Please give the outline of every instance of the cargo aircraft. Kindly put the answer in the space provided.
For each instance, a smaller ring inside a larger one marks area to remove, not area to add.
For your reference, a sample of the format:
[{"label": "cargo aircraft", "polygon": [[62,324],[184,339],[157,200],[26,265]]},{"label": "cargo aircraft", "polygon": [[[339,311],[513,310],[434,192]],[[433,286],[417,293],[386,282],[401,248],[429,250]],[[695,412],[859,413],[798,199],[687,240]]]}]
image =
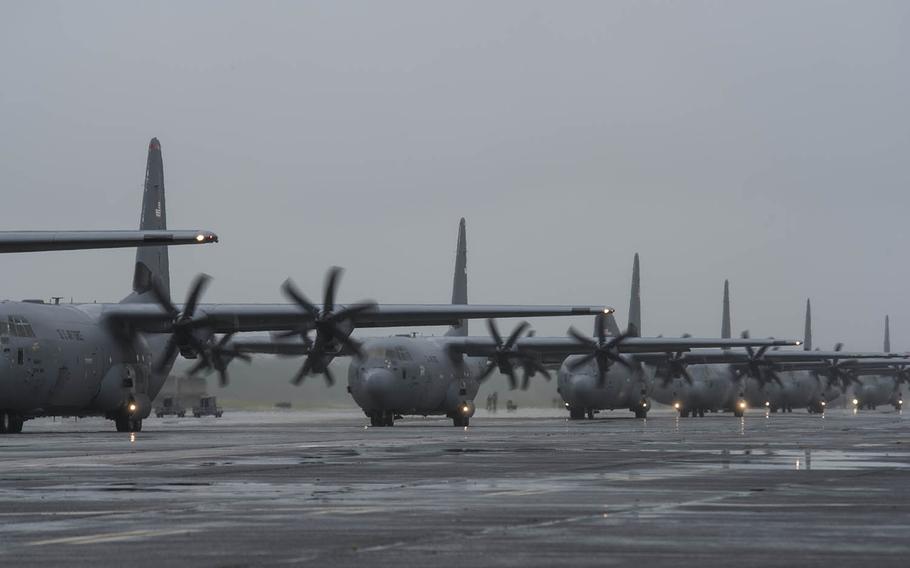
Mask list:
[{"label": "cargo aircraft", "polygon": [[183,304],[172,303],[170,291],[168,245],[215,243],[219,238],[210,231],[175,231],[167,230],[162,156],[160,142],[154,138],[149,145],[139,231],[47,232],[0,233],[0,252],[25,252],[138,246],[131,293],[118,303],[69,304],[7,301],[0,304],[0,433],[20,433],[25,420],[41,416],[104,416],[114,421],[118,431],[139,431],[178,354],[218,369],[224,361],[224,335],[252,331],[315,331],[315,338],[307,362],[311,371],[323,371],[339,352],[354,345],[348,336],[356,327],[451,325],[472,318],[589,315],[605,312],[603,306],[557,306],[381,305],[369,302],[347,305],[334,303],[339,270],[331,270],[322,306],[308,303],[289,280],[284,288],[295,304],[204,304],[200,300],[211,278],[203,274],[196,277]]},{"label": "cargo aircraft", "polygon": [[[539,374],[549,378],[548,365],[573,357],[568,365],[579,378],[583,374],[597,384],[597,375],[604,377],[615,363],[619,368],[632,367],[628,354],[649,354],[657,361],[665,361],[668,353],[679,353],[694,349],[710,347],[765,347],[791,345],[795,342],[769,339],[706,339],[686,338],[674,339],[633,337],[631,333],[607,339],[605,329],[609,313],[599,313],[596,317],[597,336],[589,338],[572,329],[569,337],[546,338],[526,335],[529,325],[524,321],[505,337],[493,319],[486,321],[490,336],[469,336],[467,321],[458,321],[441,337],[400,336],[363,339],[361,343],[347,346],[346,354],[353,355],[348,371],[348,390],[374,426],[392,426],[397,418],[407,415],[444,415],[452,419],[455,426],[468,426],[475,411],[474,399],[482,382],[496,371],[506,375],[512,388],[527,388],[532,377]],[[308,338],[309,326],[298,331],[269,339],[230,340],[222,346],[227,354],[268,353],[283,355],[303,355],[307,358],[294,380],[298,384],[306,375],[329,370],[310,361],[318,349],[318,340]],[[467,304],[467,256],[465,222],[463,218],[459,225],[452,298],[453,307]],[[287,295],[294,297],[300,294],[286,284]],[[300,295],[299,304],[306,309],[308,301]],[[325,374],[329,384],[334,382],[331,374]],[[642,399],[636,389],[635,404]]]}]

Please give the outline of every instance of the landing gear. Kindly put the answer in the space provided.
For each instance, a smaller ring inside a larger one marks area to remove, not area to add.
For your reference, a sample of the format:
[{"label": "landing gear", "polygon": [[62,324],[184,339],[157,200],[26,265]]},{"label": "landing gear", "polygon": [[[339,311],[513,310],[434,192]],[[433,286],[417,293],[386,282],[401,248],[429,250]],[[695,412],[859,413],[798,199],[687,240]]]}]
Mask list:
[{"label": "landing gear", "polygon": [[0,411],[0,434],[9,433],[21,433],[24,421],[24,419],[19,415],[15,413]]},{"label": "landing gear", "polygon": [[395,414],[391,411],[372,411],[369,416],[370,416],[371,426],[376,427],[390,427],[394,425]]},{"label": "landing gear", "polygon": [[469,427],[470,418],[466,416],[456,415],[453,418],[453,425],[456,427]]},{"label": "landing gear", "polygon": [[587,409],[587,419],[592,420],[594,419],[594,411],[593,409],[589,409],[588,411]]},{"label": "landing gear", "polygon": [[114,419],[117,432],[140,432],[142,429],[142,418],[133,418],[126,416],[122,416]]},{"label": "landing gear", "polygon": [[734,408],[733,413],[734,417],[741,418],[745,415],[744,414],[745,410],[738,405]]},{"label": "landing gear", "polygon": [[679,415],[679,417],[684,418],[690,417],[689,416],[690,412],[687,408],[680,406],[677,408]]},{"label": "landing gear", "polygon": [[640,405],[630,410],[634,411],[635,418],[639,419],[643,419],[647,417],[648,411],[648,406]]},{"label": "landing gear", "polygon": [[570,407],[568,408],[571,421],[572,420],[581,420],[585,418],[585,413],[584,409],[580,409],[575,407]]},{"label": "landing gear", "polygon": [[[698,412],[698,417],[702,418],[703,417],[705,416],[705,410],[703,409],[699,409]],[[694,410],[693,412],[693,417],[694,415]]]}]

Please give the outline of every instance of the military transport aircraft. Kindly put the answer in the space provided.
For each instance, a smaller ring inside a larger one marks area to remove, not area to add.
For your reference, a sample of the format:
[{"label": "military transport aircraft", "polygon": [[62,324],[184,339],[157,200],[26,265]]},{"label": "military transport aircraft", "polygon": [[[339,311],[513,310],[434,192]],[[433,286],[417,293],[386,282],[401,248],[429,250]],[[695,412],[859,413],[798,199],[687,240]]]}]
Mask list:
[{"label": "military transport aircraft", "polygon": [[[853,364],[849,365],[844,377],[844,387],[850,386],[850,391],[848,399],[853,408],[857,410],[875,410],[878,406],[891,405],[897,410],[902,410],[903,396],[901,389],[903,383],[910,384],[910,371],[905,365],[895,364],[893,360],[883,360],[881,361],[863,361],[861,365]],[[889,316],[885,316],[884,353],[891,353]]]},{"label": "military transport aircraft", "polygon": [[[348,369],[348,390],[374,426],[393,426],[395,418],[405,415],[447,415],[455,426],[467,426],[475,410],[474,399],[481,383],[496,370],[507,376],[513,389],[520,385],[516,372],[522,371],[521,387],[526,388],[534,374],[550,375],[544,365],[565,360],[567,356],[576,354],[574,370],[578,373],[584,368],[589,372],[594,383],[606,376],[614,363],[631,366],[625,353],[653,353],[656,360],[665,360],[665,352],[680,353],[694,348],[715,347],[765,347],[794,344],[794,342],[766,339],[673,339],[633,337],[627,334],[608,340],[605,335],[607,314],[601,313],[595,318],[599,334],[592,340],[571,329],[571,337],[527,337],[528,323],[521,323],[505,338],[493,319],[486,321],[490,336],[469,337],[467,322],[456,322],[443,337],[398,336],[383,338],[369,338],[346,352],[354,357]],[[223,347],[227,353],[267,353],[287,355],[307,355],[307,360],[295,378],[297,383],[316,368],[309,363],[316,344],[303,333],[297,342],[252,339],[231,341]],[[453,306],[467,303],[466,247],[465,223],[463,218],[459,225],[452,299]],[[331,383],[331,374],[325,377]]]},{"label": "military transport aircraft", "polygon": [[168,245],[217,242],[216,234],[205,231],[167,231],[162,157],[159,141],[153,138],[149,147],[139,231],[46,233],[19,232],[0,237],[0,250],[9,252],[138,246],[133,281],[133,292],[120,303],[48,304],[33,302],[0,302],[0,432],[21,432],[23,420],[39,416],[79,416],[100,415],[114,420],[118,431],[138,431],[151,410],[151,402],[160,390],[178,353],[188,358],[201,358],[208,366],[218,366],[222,358],[217,335],[248,331],[315,331],[316,335],[308,360],[309,370],[322,371],[342,349],[354,345],[348,337],[354,328],[411,325],[452,325],[469,318],[587,315],[605,312],[603,306],[524,306],[380,305],[370,302],[348,305],[334,303],[339,270],[331,270],[322,306],[309,304],[289,280],[284,287],[296,304],[204,304],[199,302],[210,278],[202,274],[194,280],[185,303],[177,306],[170,300]]},{"label": "military transport aircraft", "polygon": [[[828,403],[838,397],[835,387],[841,381],[847,364],[859,367],[866,365],[861,360],[898,356],[880,353],[844,352],[839,343],[833,351],[812,350],[811,319],[811,307],[807,300],[807,308],[804,347],[802,351],[755,350],[747,349],[746,355],[730,353],[707,352],[686,354],[679,359],[680,368],[675,370],[675,376],[655,384],[653,397],[660,402],[674,406],[682,416],[693,415],[703,416],[706,411],[728,410],[741,417],[748,408],[757,407],[776,412],[780,408],[806,407],[812,412],[823,412]],[[731,329],[730,314],[729,282],[725,280],[722,335],[728,335]],[[697,373],[685,375],[685,366],[700,363]]]}]

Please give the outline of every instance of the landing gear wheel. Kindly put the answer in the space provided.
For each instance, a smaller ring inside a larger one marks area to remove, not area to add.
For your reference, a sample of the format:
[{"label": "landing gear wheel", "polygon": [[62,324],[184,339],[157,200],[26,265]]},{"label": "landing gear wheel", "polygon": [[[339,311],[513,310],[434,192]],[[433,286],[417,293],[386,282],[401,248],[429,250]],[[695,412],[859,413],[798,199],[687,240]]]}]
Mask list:
[{"label": "landing gear wheel", "polygon": [[705,410],[703,409],[699,409],[698,412],[698,417],[703,418],[705,415]]},{"label": "landing gear wheel", "polygon": [[687,418],[689,415],[689,410],[683,407],[679,407],[681,408],[678,408],[678,413],[680,418]]},{"label": "landing gear wheel", "polygon": [[740,408],[734,408],[733,413],[734,417],[740,418],[744,416],[744,410]]},{"label": "landing gear wheel", "polygon": [[453,425],[456,427],[469,427],[470,418],[465,416],[455,415],[453,418]]},{"label": "landing gear wheel", "polygon": [[140,432],[142,429],[142,419],[138,418],[134,419],[127,417],[119,417],[115,419],[115,424],[117,432]]},{"label": "landing gear wheel", "polygon": [[10,426],[9,433],[22,433],[23,425],[25,420],[20,416],[16,414],[10,414],[9,422]]},{"label": "landing gear wheel", "polygon": [[647,408],[638,407],[634,409],[633,410],[636,418],[641,419],[643,419],[647,417],[648,412]]},{"label": "landing gear wheel", "polygon": [[10,414],[5,412],[0,412],[0,434],[6,433],[10,433]]},{"label": "landing gear wheel", "polygon": [[592,410],[588,410],[587,413],[587,419],[592,420],[594,419],[594,411]]},{"label": "landing gear wheel", "polygon": [[585,418],[585,412],[583,409],[579,409],[574,407],[569,407],[569,416],[571,420],[581,420]]}]

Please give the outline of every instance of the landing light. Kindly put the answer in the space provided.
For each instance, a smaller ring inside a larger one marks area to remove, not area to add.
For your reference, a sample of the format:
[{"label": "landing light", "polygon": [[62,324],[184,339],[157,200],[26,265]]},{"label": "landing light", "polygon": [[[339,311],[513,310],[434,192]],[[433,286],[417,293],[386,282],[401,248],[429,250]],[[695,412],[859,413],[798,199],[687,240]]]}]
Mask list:
[{"label": "landing light", "polygon": [[675,402],[673,405],[673,407],[677,410],[679,410],[681,408],[681,404],[679,402]]},{"label": "landing light", "polygon": [[855,406],[859,405],[859,400],[855,398],[852,400],[852,404]]},{"label": "landing light", "polygon": [[902,405],[903,404],[903,400],[901,399],[899,399],[898,402],[899,405]]},{"label": "landing light", "polygon": [[138,408],[137,404],[135,402],[131,402],[128,406],[128,409],[130,413],[134,413]]},{"label": "landing light", "polygon": [[642,402],[641,405],[642,407],[646,408],[648,405],[648,403],[646,402]]},{"label": "landing light", "polygon": [[746,407],[747,406],[745,401],[740,401],[739,404],[740,409],[745,409]]},{"label": "landing light", "polygon": [[821,401],[820,404],[822,407],[825,407],[827,403],[825,402],[827,401]]},{"label": "landing light", "polygon": [[197,242],[202,242],[206,239],[205,235],[200,233],[201,234],[197,234],[196,238]]},{"label": "landing light", "polygon": [[463,405],[462,410],[462,412],[466,414],[469,412],[470,408],[468,405]]},{"label": "landing light", "polygon": [[770,407],[770,405],[771,405],[769,401],[766,401],[765,404],[766,407]]}]

